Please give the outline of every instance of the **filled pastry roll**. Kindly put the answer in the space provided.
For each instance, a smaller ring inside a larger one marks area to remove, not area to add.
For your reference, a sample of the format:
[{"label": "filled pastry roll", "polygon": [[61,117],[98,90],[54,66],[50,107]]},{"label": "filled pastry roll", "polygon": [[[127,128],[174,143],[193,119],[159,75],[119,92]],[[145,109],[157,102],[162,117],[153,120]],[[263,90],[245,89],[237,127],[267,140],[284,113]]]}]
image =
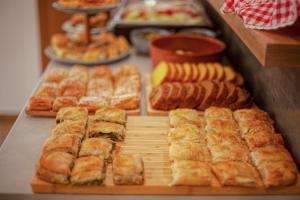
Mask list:
[{"label": "filled pastry roll", "polygon": [[78,120],[87,121],[88,115],[88,110],[86,108],[74,107],[68,107],[60,109],[56,116],[56,123],[60,123],[67,120],[76,121]]},{"label": "filled pastry roll", "polygon": [[126,124],[126,111],[124,110],[112,107],[103,107],[99,109],[95,112],[93,119],[93,120],[97,122],[104,121],[109,122],[116,123],[124,125]]},{"label": "filled pastry roll", "polygon": [[211,158],[210,153],[207,147],[202,145],[200,145],[197,143],[172,143],[169,148],[169,158],[171,161],[176,160],[184,160],[201,161],[205,162],[207,161],[211,161]]},{"label": "filled pastry roll", "polygon": [[184,185],[187,186],[211,186],[212,181],[213,179],[213,175],[210,168],[209,164],[207,162],[203,162],[186,160],[176,160],[172,163],[171,167],[172,173],[172,180],[170,184],[172,186]]},{"label": "filled pastry roll", "polygon": [[173,127],[175,127],[181,124],[194,124],[198,126],[203,127],[205,123],[205,121],[203,117],[200,117],[198,111],[193,109],[177,109],[175,110],[171,110],[169,113],[169,117],[170,125]]},{"label": "filled pastry roll", "polygon": [[119,185],[138,185],[143,184],[144,180],[144,169],[142,157],[138,155],[131,155],[119,154],[114,158],[113,163],[113,180],[114,184]]},{"label": "filled pastry roll", "polygon": [[124,126],[119,124],[107,122],[99,122],[89,121],[88,126],[88,131],[89,137],[98,137],[109,138],[112,140],[116,141],[120,141],[124,140],[125,136],[125,130]]},{"label": "filled pastry roll", "polygon": [[61,95],[61,92],[58,84],[56,83],[43,83],[35,95],[38,96],[42,96],[51,98],[55,98]]},{"label": "filled pastry roll", "polygon": [[138,109],[140,104],[140,95],[137,93],[130,93],[128,94],[118,95],[114,95],[111,100],[111,105],[112,107],[116,107],[118,108],[127,110]]},{"label": "filled pastry roll", "polygon": [[110,139],[100,138],[90,138],[86,139],[82,142],[79,154],[79,157],[88,156],[104,156],[102,157],[106,160],[110,160],[111,159],[111,155],[113,150],[114,144]]},{"label": "filled pastry roll", "polygon": [[53,102],[53,98],[40,96],[32,96],[29,101],[28,108],[28,110],[37,111],[48,111],[52,110]]},{"label": "filled pastry roll", "polygon": [[43,153],[38,163],[36,172],[38,177],[43,180],[51,183],[62,184],[68,184],[69,182],[69,178],[71,173],[71,169],[73,165],[74,161],[74,157],[70,154],[65,152],[51,152],[47,153]]},{"label": "filled pastry roll", "polygon": [[89,111],[94,112],[98,109],[102,107],[106,107],[109,106],[110,102],[110,99],[105,97],[89,96],[84,96],[86,97],[81,97],[78,104],[79,107],[87,108]]},{"label": "filled pastry roll", "polygon": [[58,97],[54,100],[53,107],[53,111],[58,112],[56,111],[60,111],[58,110],[65,107],[72,107],[77,106],[78,102],[77,98],[76,97],[72,97],[71,96],[67,97]]},{"label": "filled pastry roll", "polygon": [[258,173],[254,167],[248,163],[231,161],[221,161],[223,162],[218,162],[212,163],[212,169],[214,173],[219,181],[223,186],[232,186],[251,187],[258,187],[262,186],[262,184]]},{"label": "filled pastry roll", "polygon": [[102,185],[104,181],[105,177],[105,165],[104,158],[101,156],[87,156],[85,157],[81,157],[76,159],[72,170],[71,177],[71,183],[75,185]]},{"label": "filled pastry roll", "polygon": [[79,136],[80,138],[84,138],[86,131],[86,120],[78,120],[74,121],[68,120],[66,120],[61,123],[57,124],[52,130],[52,136],[55,136],[67,134],[73,134]]},{"label": "filled pastry roll", "polygon": [[46,71],[44,81],[47,82],[53,82],[58,83],[62,81],[64,79],[68,77],[68,74],[69,70],[65,68],[61,67],[52,67],[54,68],[50,68]]}]

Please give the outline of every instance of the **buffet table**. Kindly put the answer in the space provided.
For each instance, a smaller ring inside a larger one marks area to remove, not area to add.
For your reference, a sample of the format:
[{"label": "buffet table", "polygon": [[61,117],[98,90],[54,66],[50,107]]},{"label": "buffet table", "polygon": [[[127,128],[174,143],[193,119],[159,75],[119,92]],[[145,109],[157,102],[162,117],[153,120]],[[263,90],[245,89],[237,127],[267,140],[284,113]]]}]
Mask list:
[{"label": "buffet table", "polygon": [[[48,194],[44,195],[37,194],[33,194],[31,190],[30,182],[34,172],[36,162],[39,157],[43,143],[49,135],[49,131],[54,124],[54,120],[51,118],[31,117],[25,114],[24,109],[23,109],[5,141],[0,149],[0,176],[2,181],[0,181],[0,199],[80,199],[84,196],[80,195],[52,195]],[[149,73],[151,69],[151,64],[148,57],[132,54],[131,57],[119,63],[111,65],[114,66],[124,63],[133,63],[137,65],[145,78],[145,74]],[[158,199],[254,199],[250,196],[239,196],[231,197],[217,196],[212,197],[202,196],[203,197],[195,196],[176,196],[178,197],[170,196],[154,196]],[[89,195],[89,198],[94,199],[141,199],[141,196],[113,196]],[[299,196],[259,196],[258,199],[270,199],[274,200],[279,199],[299,199]],[[142,90],[141,115],[146,115],[146,107],[145,88],[143,85]],[[51,62],[48,67],[56,66],[60,64]],[[143,199],[150,199],[150,196],[142,196]]]}]

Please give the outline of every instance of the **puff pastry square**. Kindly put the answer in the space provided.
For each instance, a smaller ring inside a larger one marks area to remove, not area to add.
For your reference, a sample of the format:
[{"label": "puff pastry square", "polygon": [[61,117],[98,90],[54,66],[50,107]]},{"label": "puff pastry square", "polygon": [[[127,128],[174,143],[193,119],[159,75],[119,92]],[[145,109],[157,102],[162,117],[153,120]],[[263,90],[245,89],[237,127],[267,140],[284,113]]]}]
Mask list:
[{"label": "puff pastry square", "polygon": [[75,162],[73,170],[72,168],[71,179],[71,183],[75,185],[101,185],[103,182],[105,177],[104,168],[105,170],[105,165],[104,158],[101,156],[87,156],[85,157],[81,157],[76,159]]},{"label": "puff pastry square", "polygon": [[60,109],[56,116],[56,123],[60,123],[67,120],[76,121],[78,120],[87,121],[88,115],[88,110],[86,108],[74,107],[68,107]]},{"label": "puff pastry square", "polygon": [[72,154],[72,155],[77,156],[79,148],[80,142],[81,144],[81,140],[80,136],[73,134],[65,134],[61,135],[54,136],[47,138],[47,139],[44,145],[43,150],[44,152],[55,151],[60,151]]},{"label": "puff pastry square", "polygon": [[276,134],[272,132],[266,131],[261,131],[257,132],[253,132],[245,135],[244,138],[249,148],[252,149],[258,147],[262,147],[268,145],[274,145],[278,144],[279,145],[283,145],[284,143],[281,134]]},{"label": "puff pastry square", "polygon": [[82,142],[79,154],[79,157],[88,156],[103,156],[104,159],[107,160],[111,159],[111,155],[113,150],[114,145],[112,141],[108,139],[100,138],[90,138],[86,139]]},{"label": "puff pastry square", "polygon": [[209,107],[209,108],[205,110],[204,115],[205,118],[215,118],[222,119],[233,120],[233,114],[231,110],[227,108],[211,107]]},{"label": "puff pastry square", "polygon": [[266,161],[270,162],[281,161],[288,161],[293,162],[293,159],[287,149],[286,149],[281,145],[267,145],[267,146],[255,148],[251,151],[251,157],[256,166],[257,166],[261,165],[259,164]]},{"label": "puff pastry square", "polygon": [[108,138],[115,141],[120,141],[124,140],[125,136],[125,130],[124,126],[119,124],[107,122],[99,122],[89,121],[88,126],[88,131],[89,137],[99,137]]},{"label": "puff pastry square", "polygon": [[61,95],[61,92],[58,84],[56,83],[49,83],[45,82],[47,83],[43,83],[40,87],[35,95],[38,96],[42,96],[51,98],[55,98]]},{"label": "puff pastry square", "polygon": [[230,132],[238,134],[239,130],[238,124],[233,120],[224,120],[212,118],[207,118],[206,121],[206,130],[209,132],[213,132],[217,133],[224,132]]},{"label": "puff pastry square", "polygon": [[53,111],[57,112],[61,108],[68,107],[72,107],[77,106],[78,102],[77,98],[75,97],[58,97],[54,100],[53,107]]},{"label": "puff pastry square", "polygon": [[173,127],[175,127],[181,124],[194,124],[200,127],[204,127],[205,121],[203,117],[199,116],[199,114],[197,110],[191,109],[177,109],[175,110],[171,110],[169,113],[169,117],[170,125]]},{"label": "puff pastry square", "polygon": [[93,112],[102,107],[106,107],[109,106],[110,102],[109,98],[93,96],[84,96],[86,97],[81,97],[78,105],[79,107],[83,107],[88,109],[88,110]]},{"label": "puff pastry square", "polygon": [[259,172],[262,176],[263,182],[266,187],[270,187],[283,186],[291,185],[295,183],[297,179],[297,169],[294,163],[293,162],[285,161],[273,161],[269,162],[262,162],[258,167]]},{"label": "puff pastry square", "polygon": [[182,185],[191,186],[210,186],[212,182],[213,178],[209,164],[207,162],[203,162],[186,160],[176,160],[172,163],[171,167],[172,173],[172,182],[169,184],[172,186]]},{"label": "puff pastry square", "polygon": [[210,147],[216,145],[225,145],[229,146],[232,145],[242,144],[244,143],[238,135],[231,132],[224,132],[216,133],[212,132],[214,133],[207,133],[206,136],[207,142],[207,146]]},{"label": "puff pastry square", "polygon": [[176,128],[171,128],[168,133],[168,142],[169,144],[177,142],[178,143],[185,143],[189,142],[198,143],[204,145],[206,145],[206,136],[205,132],[195,125],[191,124],[183,124],[176,126]]},{"label": "puff pastry square", "polygon": [[70,154],[65,152],[51,152],[47,153],[43,153],[41,157],[37,166],[37,170],[36,172],[38,177],[43,180],[51,183],[64,184],[68,184],[69,182],[69,178],[71,173],[71,169],[73,165],[74,161],[74,157]]},{"label": "puff pastry square", "polygon": [[118,95],[114,95],[111,100],[111,105],[112,107],[116,107],[122,109],[129,110],[138,109],[140,104],[140,95],[137,93],[125,93],[127,94]]},{"label": "puff pastry square", "polygon": [[124,110],[112,107],[103,107],[99,109],[95,112],[93,119],[93,120],[97,122],[102,121],[110,122],[115,123],[121,124],[124,125],[126,124],[126,120],[127,116],[126,115],[126,111]]},{"label": "puff pastry square", "polygon": [[243,122],[260,121],[266,121],[272,123],[273,123],[272,119],[269,117],[268,113],[265,112],[261,110],[257,109],[242,109],[238,110],[235,110],[233,114],[235,119],[239,122]]},{"label": "puff pastry square", "polygon": [[57,124],[52,130],[52,136],[55,136],[67,134],[74,134],[80,137],[80,138],[84,138],[86,131],[85,129],[86,125],[86,121],[84,120],[80,120],[74,121],[66,120],[61,123]]},{"label": "puff pastry square", "polygon": [[273,127],[272,123],[268,122],[269,121],[265,121],[253,120],[255,121],[243,122],[239,122],[240,133],[242,138],[244,138],[246,134],[260,132],[262,131],[275,133],[274,127]]},{"label": "puff pastry square", "polygon": [[234,145],[216,145],[209,147],[211,154],[212,160],[213,162],[222,161],[233,161],[250,162],[250,159],[249,150],[247,146],[242,144],[236,144]]},{"label": "puff pastry square", "polygon": [[58,83],[62,81],[63,79],[67,78],[69,72],[68,69],[60,67],[52,67],[54,68],[50,68],[46,71],[44,81],[47,82],[54,82]]},{"label": "puff pastry square", "polygon": [[210,153],[207,147],[202,145],[199,145],[199,143],[172,143],[169,148],[169,158],[171,161],[174,160],[186,160],[201,161],[205,162],[206,161],[210,161],[211,159]]},{"label": "puff pastry square", "polygon": [[112,78],[112,68],[109,66],[102,65],[100,66],[96,66],[89,70],[89,79],[93,79],[106,78]]},{"label": "puff pastry square", "polygon": [[138,185],[143,184],[144,179],[143,174],[144,176],[144,169],[142,157],[140,155],[132,154],[119,154],[114,158],[113,163],[113,178],[114,184],[119,185]]},{"label": "puff pastry square", "polygon": [[53,103],[53,98],[38,96],[32,96],[29,101],[28,108],[28,110],[37,111],[50,111],[52,109]]},{"label": "puff pastry square", "polygon": [[253,187],[260,187],[262,184],[258,173],[255,168],[251,165],[243,162],[226,161],[224,162],[217,162],[212,164],[212,169],[214,173],[217,177],[220,183],[224,186],[232,186]]}]

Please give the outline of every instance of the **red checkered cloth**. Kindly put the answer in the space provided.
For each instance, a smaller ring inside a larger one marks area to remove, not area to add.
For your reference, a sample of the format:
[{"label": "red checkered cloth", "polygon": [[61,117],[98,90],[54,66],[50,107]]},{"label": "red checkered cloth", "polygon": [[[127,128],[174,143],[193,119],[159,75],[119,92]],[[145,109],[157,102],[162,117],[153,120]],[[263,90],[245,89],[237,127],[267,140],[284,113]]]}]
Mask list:
[{"label": "red checkered cloth", "polygon": [[297,20],[298,16],[300,16],[300,0],[224,0],[224,3],[221,9],[221,13],[235,13],[242,17],[244,23],[247,28],[256,29],[263,29],[267,30],[280,28],[294,24]]}]

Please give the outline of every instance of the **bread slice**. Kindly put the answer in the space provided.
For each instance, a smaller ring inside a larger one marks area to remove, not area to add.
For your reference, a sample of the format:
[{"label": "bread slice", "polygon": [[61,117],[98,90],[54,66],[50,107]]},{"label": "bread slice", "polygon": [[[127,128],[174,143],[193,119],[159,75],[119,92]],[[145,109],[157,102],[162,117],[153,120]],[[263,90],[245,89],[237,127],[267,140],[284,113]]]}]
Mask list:
[{"label": "bread slice", "polygon": [[237,90],[235,85],[231,83],[227,82],[225,82],[225,85],[228,91],[228,94],[226,98],[223,102],[220,102],[220,106],[228,107],[231,104],[235,102],[236,102],[237,98],[238,98],[237,96],[238,90]]},{"label": "bread slice", "polygon": [[216,70],[216,69],[213,63],[206,63],[206,65],[205,65],[208,71],[208,80],[213,80],[217,77]]},{"label": "bread slice", "polygon": [[168,71],[169,69],[168,79],[167,77],[168,82],[171,82],[176,81],[177,75],[178,74],[177,69],[174,64],[170,63],[168,63]]},{"label": "bread slice", "polygon": [[175,109],[177,106],[176,101],[177,103],[177,100],[179,89],[178,85],[176,85],[172,83],[170,83],[171,87],[171,89],[165,105],[166,106],[168,110]]},{"label": "bread slice", "polygon": [[184,98],[179,105],[180,108],[190,108],[190,105],[196,97],[198,92],[198,88],[194,85],[196,84],[190,83],[184,83],[183,86],[185,89],[185,91],[186,93]]},{"label": "bread slice", "polygon": [[236,73],[235,85],[236,84],[238,86],[243,86],[244,84],[244,78],[243,77],[240,73]]},{"label": "bread slice", "polygon": [[200,75],[199,70],[197,66],[197,64],[193,63],[191,65],[193,73],[192,72],[193,76],[191,81],[193,82],[197,82],[197,80],[198,80]]},{"label": "bread slice", "polygon": [[214,63],[214,64],[216,71],[216,75],[217,73],[216,78],[218,81],[222,81],[224,79],[225,75],[223,67],[220,63]]},{"label": "bread slice", "polygon": [[218,86],[215,82],[207,80],[208,81],[205,81],[201,82],[201,86],[205,88],[205,95],[202,102],[201,103],[198,107],[198,109],[203,111],[207,108],[210,107],[215,100],[219,90],[218,87]]},{"label": "bread slice", "polygon": [[252,99],[249,93],[245,90],[238,87],[236,88],[237,90],[237,100],[233,103],[229,105],[229,108],[233,110],[245,108],[247,108],[251,106],[252,106]]},{"label": "bread slice", "polygon": [[168,74],[170,73],[168,65],[166,62],[160,62],[155,68],[153,71],[151,79],[152,79],[152,84],[153,86],[157,86],[167,81],[168,79]]},{"label": "bread slice", "polygon": [[219,89],[215,102],[211,105],[217,106],[221,106],[223,101],[225,101],[225,100],[228,95],[228,90],[224,82],[218,82]]},{"label": "bread slice", "polygon": [[182,64],[178,63],[173,64],[175,65],[178,73],[178,79],[177,77],[176,81],[181,82],[183,82],[183,80],[185,76],[185,72],[183,68]]},{"label": "bread slice", "polygon": [[176,82],[172,83],[174,84],[174,86],[178,88],[178,92],[176,98],[175,97],[176,101],[172,103],[174,103],[174,107],[176,105],[177,108],[184,99],[186,94],[186,92],[185,88],[182,83]]},{"label": "bread slice", "polygon": [[196,83],[195,84],[195,85],[198,89],[198,93],[195,99],[191,102],[190,106],[191,108],[195,108],[200,105],[203,100],[205,95],[205,91],[204,86],[203,88],[200,84]]},{"label": "bread slice", "polygon": [[167,97],[170,95],[171,89],[171,84],[167,83],[165,83],[160,86],[153,88],[150,95],[150,101],[152,108],[160,110],[167,110],[166,106],[165,105],[167,101]]},{"label": "bread slice", "polygon": [[234,70],[230,67],[226,66],[224,66],[224,68],[225,76],[224,81],[229,82],[234,82],[236,78],[236,74]]},{"label": "bread slice", "polygon": [[189,63],[185,63],[182,65],[185,73],[185,75],[183,79],[183,82],[191,82],[191,80],[193,76],[192,72],[192,68],[190,64]]},{"label": "bread slice", "polygon": [[208,72],[207,68],[206,68],[204,63],[199,63],[198,66],[199,73],[199,77],[198,82],[200,82],[207,79],[208,77]]}]

